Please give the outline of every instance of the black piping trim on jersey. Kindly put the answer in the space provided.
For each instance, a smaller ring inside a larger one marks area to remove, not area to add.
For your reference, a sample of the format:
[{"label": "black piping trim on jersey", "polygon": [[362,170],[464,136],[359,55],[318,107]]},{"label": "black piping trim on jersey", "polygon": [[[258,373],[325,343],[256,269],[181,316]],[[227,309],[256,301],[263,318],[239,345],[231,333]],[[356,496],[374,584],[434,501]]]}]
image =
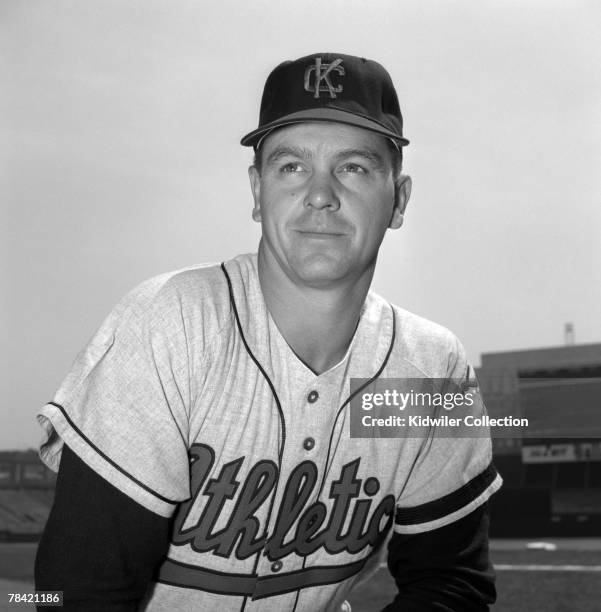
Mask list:
[{"label": "black piping trim on jersey", "polygon": [[[173,586],[209,592],[222,595],[237,596],[245,596],[252,595],[257,579],[257,575],[237,573],[223,572],[207,568],[203,568],[166,557],[159,569],[156,582]],[[186,570],[195,580],[174,577],[172,573],[180,573]],[[231,582],[231,588],[218,588],[214,586],[219,580]]]},{"label": "black piping trim on jersey", "polygon": [[156,492],[129,473],[116,463],[96,446],[75,424],[71,419],[63,406],[53,401],[47,403],[59,409],[71,427],[79,436],[86,443],[100,456],[113,467],[139,486],[140,487],[160,500],[171,505],[177,506],[180,502],[169,499]]},{"label": "black piping trim on jersey", "polygon": [[[322,479],[316,498],[318,500],[322,493],[326,475],[329,469],[328,465],[332,444],[333,436],[337,421],[344,408],[350,403],[352,399],[373,381],[378,378],[384,369],[389,359],[392,352],[396,336],[396,318],[393,307],[389,304],[392,317],[392,331],[390,344],[386,355],[382,363],[377,371],[371,378],[352,393],[342,405],[337,413],[331,433],[329,442],[324,471],[322,477]],[[296,612],[300,591],[298,589],[296,596],[292,612]],[[306,558],[303,561],[303,569],[305,568]]]},{"label": "black piping trim on jersey", "polygon": [[416,525],[438,520],[463,508],[484,493],[492,484],[498,475],[492,461],[486,469],[464,485],[458,489],[436,500],[412,507],[398,508],[395,514],[395,524],[403,526]]},{"label": "black piping trim on jersey", "polygon": [[[222,572],[185,563],[167,557],[160,568],[157,582],[181,588],[193,589],[223,595],[249,598],[253,600],[282,595],[307,588],[339,583],[355,575],[362,570],[368,561],[377,551],[373,550],[368,556],[348,564],[329,566],[313,566],[290,572],[266,575],[230,573]],[[188,579],[180,574],[184,572],[188,573]]]},{"label": "black piping trim on jersey", "polygon": [[[271,380],[262,366],[249,347],[245,337],[239,317],[232,285],[231,280],[224,263],[221,263],[221,268],[225,276],[228,286],[230,301],[234,314],[238,331],[247,352],[265,379],[269,386],[276,403],[280,419],[282,430],[282,439],[278,454],[278,477],[273,492],[267,515],[265,533],[267,542],[269,534],[269,526],[272,513],[279,484],[286,437],[286,429],[284,416],[280,401],[274,386]],[[257,551],[252,574],[256,574],[258,565],[261,555],[261,551]],[[241,606],[240,612],[244,612],[247,600],[245,596]]]},{"label": "black piping trim on jersey", "polygon": [[230,299],[236,321],[237,327],[246,350],[249,355],[267,382],[274,397],[281,420],[282,424],[282,440],[279,455],[280,465],[281,465],[286,436],[286,432],[284,416],[279,398],[272,382],[266,372],[249,347],[242,328],[233,292],[231,280],[223,262],[221,267],[227,281]]}]

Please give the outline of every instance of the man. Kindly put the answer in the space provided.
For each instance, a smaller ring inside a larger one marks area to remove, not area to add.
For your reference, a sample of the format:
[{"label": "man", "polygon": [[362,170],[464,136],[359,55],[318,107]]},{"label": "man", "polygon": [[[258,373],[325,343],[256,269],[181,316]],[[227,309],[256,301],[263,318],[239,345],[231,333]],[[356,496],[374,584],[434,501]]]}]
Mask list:
[{"label": "man", "polygon": [[385,556],[400,591],[385,611],[483,611],[496,597],[487,547],[487,498],[500,486],[487,438],[451,439],[439,436],[383,439],[349,437],[350,379],[410,378],[449,379],[464,384],[470,372],[462,346],[449,331],[392,305],[369,290],[379,248],[387,229],[400,228],[410,192],[411,179],[401,173],[402,121],[397,96],[388,73],[375,61],[325,52],[281,64],[268,76],[261,105],[259,128],[244,137],[241,144],[255,147],[255,161],[249,172],[254,204],[252,216],[263,228],[258,254],[160,276],[139,286],[118,305],[77,360],[54,399],[38,415],[47,435],[40,456],[55,470],[60,466],[55,503],[37,555],[37,589],[63,589],[67,610],[340,610],[352,586],[373,572]]}]

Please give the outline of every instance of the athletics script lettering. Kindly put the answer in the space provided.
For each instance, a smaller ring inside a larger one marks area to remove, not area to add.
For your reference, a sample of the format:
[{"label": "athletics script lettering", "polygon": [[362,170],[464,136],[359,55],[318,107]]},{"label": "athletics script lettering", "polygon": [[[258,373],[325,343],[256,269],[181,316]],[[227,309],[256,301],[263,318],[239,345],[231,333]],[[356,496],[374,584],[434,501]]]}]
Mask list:
[{"label": "athletics script lettering", "polygon": [[[189,545],[197,552],[229,557],[234,553],[237,559],[243,560],[263,550],[270,560],[276,560],[294,553],[305,557],[323,547],[330,554],[345,552],[356,554],[368,546],[375,547],[390,527],[395,507],[394,495],[386,495],[369,515],[373,500],[369,499],[378,493],[381,485],[375,476],[364,480],[357,478],[360,462],[360,457],[343,466],[339,478],[332,481],[327,496],[334,501],[329,516],[326,505],[320,501],[308,504],[315,491],[318,480],[318,468],[312,461],[303,461],[293,469],[284,485],[284,490],[279,507],[273,509],[277,517],[271,535],[267,535],[267,525],[262,525],[256,513],[263,505],[272,503],[278,477],[278,467],[272,460],[260,460],[253,465],[243,483],[236,479],[245,458],[241,457],[224,465],[216,478],[208,478],[216,461],[212,447],[202,444],[196,444],[191,447],[191,499],[181,504],[174,523],[173,545]],[[224,506],[228,500],[235,500],[226,525],[220,530],[215,529],[218,519],[223,517]],[[352,517],[346,521],[352,505]],[[343,534],[345,524],[349,525]]]}]

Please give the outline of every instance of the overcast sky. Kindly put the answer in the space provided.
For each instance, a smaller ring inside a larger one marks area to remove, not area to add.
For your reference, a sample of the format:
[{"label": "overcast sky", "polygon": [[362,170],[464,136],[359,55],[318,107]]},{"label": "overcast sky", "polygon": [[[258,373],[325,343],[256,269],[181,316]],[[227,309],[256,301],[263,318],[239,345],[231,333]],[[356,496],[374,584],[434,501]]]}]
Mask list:
[{"label": "overcast sky", "polygon": [[76,355],[121,295],[149,276],[195,263],[217,261],[256,249],[260,228],[250,220],[251,198],[246,171],[251,153],[238,144],[241,136],[255,127],[265,76],[278,62],[318,51],[332,51],[365,56],[383,62],[395,80],[411,145],[405,151],[405,168],[415,183],[403,228],[386,236],[373,287],[393,302],[447,326],[461,338],[474,365],[484,352],[562,345],[564,322],[573,322],[578,343],[600,342],[601,288],[601,3],[594,1],[460,1],[456,2],[323,0],[238,2],[2,0],[0,4],[0,207],[1,409],[0,448],[35,446],[40,438],[34,412],[53,395]]}]

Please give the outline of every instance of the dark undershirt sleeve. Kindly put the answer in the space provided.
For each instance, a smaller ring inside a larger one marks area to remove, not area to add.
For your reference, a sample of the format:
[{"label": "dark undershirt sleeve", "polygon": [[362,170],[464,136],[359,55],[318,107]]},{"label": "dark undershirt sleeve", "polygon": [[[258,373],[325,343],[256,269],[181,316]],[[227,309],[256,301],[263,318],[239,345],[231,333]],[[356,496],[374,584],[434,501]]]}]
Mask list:
[{"label": "dark undershirt sleeve", "polygon": [[495,578],[494,571],[489,558],[488,539],[489,509],[486,503],[465,517],[449,525],[427,532],[409,535],[395,533],[389,543],[388,567],[399,589],[399,595],[381,612],[485,612],[496,599]]},{"label": "dark undershirt sleeve", "polygon": [[90,468],[72,451],[65,445],[63,449],[56,487],[54,503],[38,548],[35,565],[36,590],[63,591],[64,604],[62,608],[39,607],[43,611],[54,609],[66,612],[82,611],[91,612],[133,612],[137,607],[169,545],[170,520],[149,511],[114,487]]}]

